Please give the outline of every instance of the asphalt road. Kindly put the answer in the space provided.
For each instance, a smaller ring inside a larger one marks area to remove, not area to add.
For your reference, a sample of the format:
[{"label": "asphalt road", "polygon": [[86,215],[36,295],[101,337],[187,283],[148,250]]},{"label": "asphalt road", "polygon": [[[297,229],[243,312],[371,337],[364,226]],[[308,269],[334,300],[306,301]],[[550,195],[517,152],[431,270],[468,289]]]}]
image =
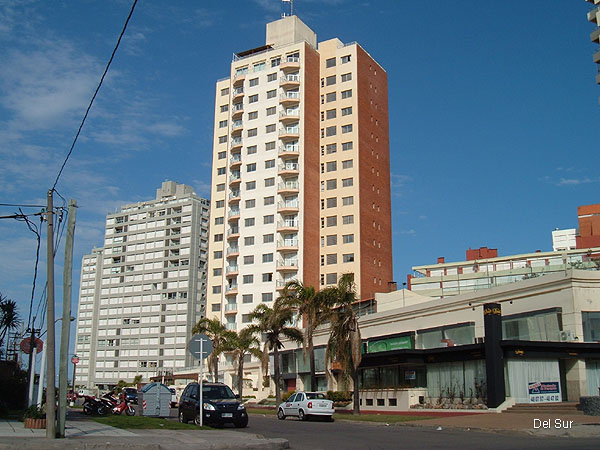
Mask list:
[{"label": "asphalt road", "polygon": [[296,450],[330,450],[421,449],[542,449],[546,450],[581,449],[597,450],[599,446],[597,438],[544,438],[525,435],[521,433],[491,433],[469,431],[447,430],[406,425],[397,425],[387,426],[379,424],[356,422],[337,419],[334,423],[310,420],[304,423],[292,417],[280,422],[274,415],[263,415],[251,414],[248,427],[244,429],[231,428],[231,432],[260,434],[268,438],[284,438],[289,440],[290,448]]}]

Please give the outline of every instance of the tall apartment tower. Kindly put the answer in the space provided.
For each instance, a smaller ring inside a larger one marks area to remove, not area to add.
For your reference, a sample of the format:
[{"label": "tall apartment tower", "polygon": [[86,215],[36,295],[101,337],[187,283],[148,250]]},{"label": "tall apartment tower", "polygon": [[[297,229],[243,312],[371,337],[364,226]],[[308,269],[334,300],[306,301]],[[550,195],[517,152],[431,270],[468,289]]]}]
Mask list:
[{"label": "tall apartment tower", "polygon": [[[594,6],[587,14],[588,21],[589,21],[595,24],[597,28],[590,34],[591,41],[595,43],[600,44],[600,0],[585,0],[588,2],[593,4]],[[596,79],[597,84],[600,84],[600,48],[596,48],[593,57],[593,61],[597,64],[598,72]]]},{"label": "tall apartment tower", "polygon": [[288,16],[266,25],[266,45],[233,55],[230,76],[216,83],[213,168],[207,316],[218,318],[230,329],[242,329],[249,321],[248,315],[260,302],[271,302],[289,280],[299,280],[318,289],[336,284],[341,274],[353,272],[361,300],[372,298],[376,292],[389,292],[388,284],[392,279],[392,257],[387,79],[386,71],[357,43],[344,44],[336,38],[317,44],[316,34],[296,16]]},{"label": "tall apartment tower", "polygon": [[186,349],[192,328],[204,314],[206,301],[206,274],[210,201],[198,197],[190,186],[167,181],[157,191],[156,200],[125,205],[118,212],[107,215],[104,246],[83,257],[81,275],[76,344],[76,352],[80,359],[76,375],[76,384],[106,388],[116,384],[119,379],[130,381],[140,373],[145,381],[162,371],[170,371],[195,365]]}]

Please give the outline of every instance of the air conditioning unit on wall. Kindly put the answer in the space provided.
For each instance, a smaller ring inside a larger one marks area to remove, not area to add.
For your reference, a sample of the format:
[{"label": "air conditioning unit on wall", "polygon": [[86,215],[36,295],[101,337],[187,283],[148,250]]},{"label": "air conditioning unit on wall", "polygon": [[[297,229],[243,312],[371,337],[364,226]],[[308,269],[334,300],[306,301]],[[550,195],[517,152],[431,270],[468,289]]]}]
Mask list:
[{"label": "air conditioning unit on wall", "polygon": [[559,338],[560,342],[568,342],[575,341],[576,339],[574,332],[571,330],[564,330],[559,332]]}]

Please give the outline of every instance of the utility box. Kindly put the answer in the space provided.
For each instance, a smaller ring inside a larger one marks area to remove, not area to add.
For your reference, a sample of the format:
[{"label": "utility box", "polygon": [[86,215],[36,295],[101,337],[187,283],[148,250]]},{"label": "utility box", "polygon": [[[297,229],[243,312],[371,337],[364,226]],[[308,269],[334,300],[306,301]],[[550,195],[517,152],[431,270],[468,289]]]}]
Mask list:
[{"label": "utility box", "polygon": [[161,383],[153,382],[142,387],[138,392],[138,407],[140,411],[140,415],[156,417],[170,417],[170,407],[172,394],[168,386]]}]

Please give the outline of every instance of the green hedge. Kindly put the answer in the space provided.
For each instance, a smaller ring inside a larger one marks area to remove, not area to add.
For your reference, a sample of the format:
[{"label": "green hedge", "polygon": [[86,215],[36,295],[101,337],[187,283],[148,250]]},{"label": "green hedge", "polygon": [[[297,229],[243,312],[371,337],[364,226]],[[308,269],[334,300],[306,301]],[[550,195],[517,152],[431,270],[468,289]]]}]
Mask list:
[{"label": "green hedge", "polygon": [[343,391],[327,391],[326,398],[335,402],[345,402],[352,401],[352,394],[351,392]]}]

